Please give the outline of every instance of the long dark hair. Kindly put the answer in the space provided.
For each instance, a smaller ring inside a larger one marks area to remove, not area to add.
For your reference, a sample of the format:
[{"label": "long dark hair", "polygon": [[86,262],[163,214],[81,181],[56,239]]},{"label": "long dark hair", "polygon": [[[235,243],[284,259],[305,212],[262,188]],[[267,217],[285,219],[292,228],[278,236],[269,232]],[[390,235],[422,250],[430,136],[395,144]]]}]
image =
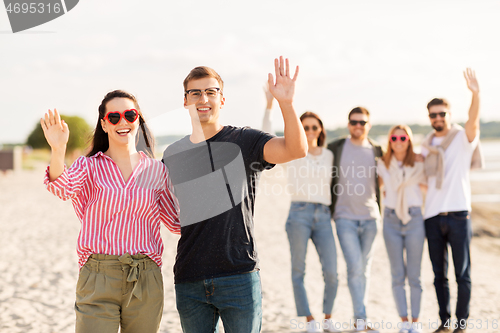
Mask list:
[{"label": "long dark hair", "polygon": [[99,151],[104,152],[109,149],[109,141],[107,133],[105,133],[101,125],[101,121],[104,117],[106,113],[106,104],[111,100],[115,98],[127,98],[133,102],[139,115],[139,123],[141,130],[138,134],[136,141],[136,146],[138,150],[143,150],[149,157],[154,158],[154,138],[145,121],[135,96],[123,90],[115,90],[106,94],[98,109],[99,115],[96,126],[91,139],[90,152],[85,156],[89,157],[94,155]]},{"label": "long dark hair", "polygon": [[317,140],[317,143],[318,147],[322,147],[324,144],[326,140],[326,131],[324,128],[323,123],[319,116],[313,112],[309,111],[304,112],[300,117],[300,121],[302,122],[305,118],[312,118],[317,119],[319,123],[321,128],[321,132]]}]

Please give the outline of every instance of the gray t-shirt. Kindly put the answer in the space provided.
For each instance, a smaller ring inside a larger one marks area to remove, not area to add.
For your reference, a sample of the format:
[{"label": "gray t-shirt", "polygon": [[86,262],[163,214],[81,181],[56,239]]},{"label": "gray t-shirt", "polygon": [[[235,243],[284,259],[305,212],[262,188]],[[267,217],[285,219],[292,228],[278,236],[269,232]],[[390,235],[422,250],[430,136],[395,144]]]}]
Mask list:
[{"label": "gray t-shirt", "polygon": [[377,167],[372,146],[367,142],[361,146],[356,145],[351,142],[350,138],[347,138],[344,145],[340,159],[340,170],[332,170],[338,173],[339,177],[338,183],[334,186],[333,191],[338,197],[335,208],[334,219],[343,218],[357,220],[380,219],[380,214],[376,196],[376,184],[375,180]]}]

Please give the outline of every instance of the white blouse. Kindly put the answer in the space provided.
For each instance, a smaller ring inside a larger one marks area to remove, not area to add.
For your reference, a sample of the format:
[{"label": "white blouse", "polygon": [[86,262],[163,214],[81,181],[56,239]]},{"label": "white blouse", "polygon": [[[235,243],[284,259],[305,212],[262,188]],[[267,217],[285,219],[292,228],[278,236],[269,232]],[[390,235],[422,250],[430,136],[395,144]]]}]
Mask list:
[{"label": "white blouse", "polygon": [[[385,195],[383,201],[385,207],[392,209],[396,209],[397,205],[397,189],[395,185],[396,184],[392,184],[391,179],[390,170],[387,170],[383,160],[379,158],[378,163],[378,175],[383,179]],[[405,198],[407,202],[407,207],[421,207],[423,204],[423,198],[421,190],[418,184],[414,184],[406,187],[404,192]],[[402,166],[402,162],[398,162],[399,168],[413,168],[408,166]],[[420,183],[425,183],[425,179],[422,171],[422,182]],[[421,162],[415,162],[415,166],[418,163],[423,163]]]},{"label": "white blouse", "polygon": [[331,205],[331,197],[330,186],[332,178],[333,157],[333,153],[326,148],[322,148],[321,155],[313,155],[308,153],[306,157],[289,162],[284,165],[286,169],[288,181],[286,188],[286,192],[291,195],[292,201],[298,201],[316,203],[320,203],[329,206]]}]

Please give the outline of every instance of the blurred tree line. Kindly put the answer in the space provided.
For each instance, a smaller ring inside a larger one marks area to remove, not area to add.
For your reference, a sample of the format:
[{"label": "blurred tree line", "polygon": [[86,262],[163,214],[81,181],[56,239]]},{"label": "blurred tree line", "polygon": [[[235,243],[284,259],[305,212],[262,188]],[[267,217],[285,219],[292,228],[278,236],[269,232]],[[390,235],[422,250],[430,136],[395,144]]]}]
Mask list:
[{"label": "blurred tree line", "polygon": [[[480,129],[480,135],[481,139],[500,139],[500,122],[496,121],[490,122],[481,122]],[[369,137],[386,136],[393,125],[394,124],[379,124],[377,125],[373,125],[369,133]],[[347,126],[342,127],[332,130],[327,130],[327,141],[329,141],[339,137],[345,136],[349,134]],[[411,124],[409,125],[414,135],[419,134],[426,135],[432,131],[432,127],[429,125]],[[277,136],[283,136],[283,132],[277,132]],[[464,123],[459,123],[459,125],[464,126]]]},{"label": "blurred tree line", "polygon": [[[82,118],[78,116],[71,116],[61,115],[61,117],[68,125],[70,133],[67,145],[67,152],[70,153],[76,150],[82,150],[86,148],[92,132],[92,129],[88,123]],[[40,123],[38,122],[34,129],[28,137],[26,144],[35,149],[51,149],[44,136]]]}]

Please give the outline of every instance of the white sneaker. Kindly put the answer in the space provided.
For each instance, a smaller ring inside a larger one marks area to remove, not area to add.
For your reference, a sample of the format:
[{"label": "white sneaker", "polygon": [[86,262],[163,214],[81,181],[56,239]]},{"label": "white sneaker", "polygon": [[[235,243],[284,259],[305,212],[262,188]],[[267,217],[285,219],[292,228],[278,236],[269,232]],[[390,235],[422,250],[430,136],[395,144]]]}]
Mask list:
[{"label": "white sneaker", "polygon": [[[323,322],[323,331],[325,332],[329,332],[340,333],[341,331],[336,328],[335,327],[335,322],[330,318],[328,319],[324,319]],[[338,324],[337,326],[339,326]]]},{"label": "white sneaker", "polygon": [[363,320],[356,320],[354,325],[355,325],[356,332],[357,331],[365,331],[365,321]]},{"label": "white sneaker", "polygon": [[379,331],[372,328],[370,322],[366,320],[356,320],[355,327],[356,327],[356,331],[363,331],[373,333],[379,333]]},{"label": "white sneaker", "polygon": [[404,321],[406,322],[402,322],[402,327],[399,331],[398,333],[410,333],[411,325],[408,321]]},{"label": "white sneaker", "polygon": [[321,327],[321,323],[313,319],[313,320],[310,321],[306,323],[306,325],[307,333],[322,333]]},{"label": "white sneaker", "polygon": [[422,333],[423,329],[422,331],[423,326],[422,323],[418,322],[414,322],[416,323],[412,323],[410,330],[409,328],[409,333]]}]

